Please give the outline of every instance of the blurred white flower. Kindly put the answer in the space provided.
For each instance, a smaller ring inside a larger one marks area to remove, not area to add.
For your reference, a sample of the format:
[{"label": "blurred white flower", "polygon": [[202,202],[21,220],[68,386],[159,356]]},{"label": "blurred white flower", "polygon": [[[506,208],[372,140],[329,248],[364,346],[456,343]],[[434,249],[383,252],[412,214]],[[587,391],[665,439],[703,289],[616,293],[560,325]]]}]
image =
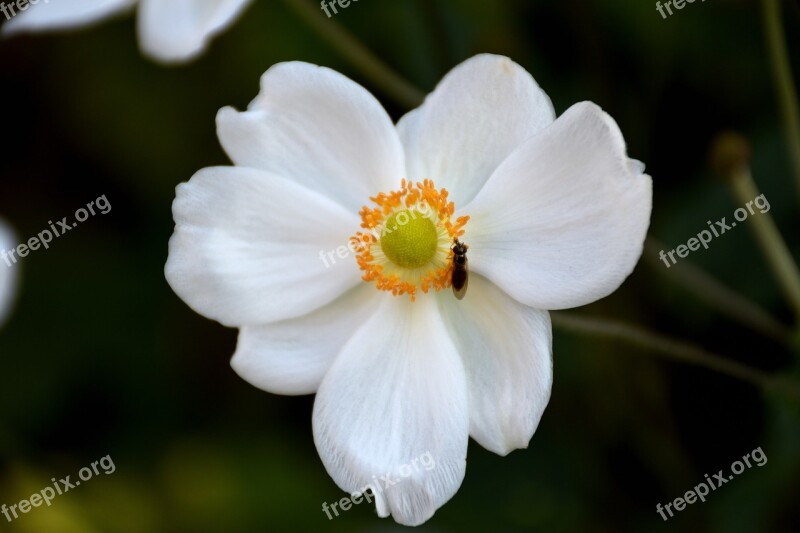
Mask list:
[{"label": "blurred white flower", "polygon": [[21,11],[2,27],[2,33],[7,35],[22,32],[79,28],[108,18],[131,9],[138,3],[138,24],[139,40],[142,50],[152,58],[165,63],[177,63],[193,59],[203,52],[210,39],[228,27],[252,0],[46,0],[41,0],[36,4],[31,4],[25,11]]},{"label": "blurred white flower", "polygon": [[[652,182],[639,163],[628,158],[623,138],[614,120],[591,102],[577,103],[556,120],[551,101],[524,69],[504,56],[480,55],[453,69],[420,108],[407,114],[396,127],[376,99],[362,87],[332,70],[298,62],[275,65],[262,77],[261,92],[245,112],[222,108],[217,117],[219,140],[236,166],[206,168],[178,187],[173,209],[176,227],[169,246],[166,276],[174,291],[197,312],[241,331],[232,367],[251,384],[277,394],[317,394],[313,415],[314,440],[327,471],[342,489],[352,493],[386,474],[396,480],[399,467],[427,452],[434,457],[436,469],[420,471],[375,495],[378,514],[411,525],[423,523],[458,490],[465,473],[468,437],[501,456],[528,445],[549,400],[552,381],[552,332],[548,310],[582,306],[610,294],[628,277],[640,256],[651,212]],[[458,301],[449,289],[454,237],[467,244],[471,276],[467,296]],[[366,244],[347,260],[338,254],[348,242]],[[384,223],[391,231],[370,233]]]},{"label": "blurred white flower", "polygon": [[[12,262],[0,259],[0,327],[4,324],[10,311],[16,291],[18,266]],[[9,227],[0,220],[0,253],[10,250],[17,245],[14,236]]]}]

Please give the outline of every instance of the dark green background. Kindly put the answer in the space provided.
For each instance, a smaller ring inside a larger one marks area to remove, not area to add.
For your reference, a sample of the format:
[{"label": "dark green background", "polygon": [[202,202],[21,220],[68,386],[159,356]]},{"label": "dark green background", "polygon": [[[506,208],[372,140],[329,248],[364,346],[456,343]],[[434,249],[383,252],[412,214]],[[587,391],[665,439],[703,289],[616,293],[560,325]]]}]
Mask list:
[{"label": "dark green background", "polygon": [[[164,68],[142,57],[136,44],[134,17],[127,16],[77,33],[39,35],[0,41],[0,213],[25,240],[104,193],[114,207],[110,214],[93,218],[21,263],[23,279],[16,311],[0,335],[0,503],[12,504],[109,453],[118,468],[113,475],[99,477],[16,521],[13,531],[66,532],[341,530],[401,529],[363,504],[329,523],[320,506],[345,495],[328,477],[314,447],[310,425],[313,397],[279,397],[252,388],[229,368],[237,334],[194,313],[174,295],[163,278],[175,186],[203,167],[229,163],[216,138],[214,116],[226,104],[242,109],[257,94],[259,76],[276,61],[301,60],[333,67],[373,90],[396,120],[405,112],[315,34],[281,1],[258,1],[199,60],[185,67]],[[655,182],[651,235],[675,247],[740,205],[707,168],[708,146],[718,131],[735,127],[754,144],[754,175],[796,257],[800,256],[798,214],[763,35],[758,2],[712,0],[693,3],[664,21],[651,1],[360,0],[335,18],[377,55],[427,93],[452,66],[481,51],[508,55],[530,71],[551,97],[559,114],[579,100],[593,100],[611,114],[625,134],[631,156],[644,161]],[[460,491],[420,530],[663,531],[797,531],[800,484],[800,410],[796,402],[706,370],[667,361],[646,350],[555,330],[553,397],[529,448],[501,459],[471,442],[466,477]],[[585,312],[636,323],[769,371],[791,369],[792,354],[785,348],[725,318],[673,283],[668,270],[648,257],[618,292]],[[746,226],[739,227],[689,259],[789,323],[791,316]],[[760,445],[769,460],[764,467],[751,469],[665,524],[654,510]],[[795,72],[800,72],[800,11],[795,3],[785,3],[785,24]]]}]

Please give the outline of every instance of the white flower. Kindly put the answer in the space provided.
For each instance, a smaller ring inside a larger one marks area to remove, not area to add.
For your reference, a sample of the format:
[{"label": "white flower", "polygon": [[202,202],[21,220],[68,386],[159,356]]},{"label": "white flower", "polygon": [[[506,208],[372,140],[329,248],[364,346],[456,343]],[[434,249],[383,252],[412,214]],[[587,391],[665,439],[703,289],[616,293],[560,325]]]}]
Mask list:
[{"label": "white flower", "polygon": [[157,60],[171,63],[191,60],[203,52],[210,39],[228,27],[251,0],[39,0],[37,4],[32,4],[24,11],[20,11],[3,27],[2,32],[8,34],[26,31],[56,30],[77,28],[97,22],[126,11],[138,4],[138,25],[140,46],[145,53]]},{"label": "white flower", "polygon": [[[528,446],[548,402],[552,384],[551,325],[547,310],[582,306],[612,293],[632,271],[641,253],[651,211],[652,183],[639,163],[627,158],[623,138],[614,120],[591,102],[575,104],[556,121],[551,101],[525,70],[507,58],[481,54],[452,70],[420,108],[406,115],[396,127],[374,97],[357,84],[332,70],[298,62],[275,65],[262,77],[261,92],[244,113],[224,107],[216,117],[221,143],[236,166],[205,168],[179,187],[173,209],[176,227],[170,242],[166,276],[174,291],[197,312],[241,331],[232,367],[251,384],[276,394],[317,394],[313,415],[314,440],[327,471],[344,491],[358,491],[387,473],[396,480],[399,467],[428,452],[437,468],[416,472],[376,495],[377,513],[411,525],[422,523],[455,494],[465,474],[468,436],[498,455]],[[459,302],[448,288],[454,236],[468,245],[470,280],[467,296]],[[429,212],[428,222],[396,224],[400,212]],[[338,254],[354,235],[368,245],[344,260]],[[394,241],[368,230],[388,221]]]},{"label": "white flower", "polygon": [[[2,326],[7,319],[16,290],[17,280],[17,272],[18,266],[9,259],[7,260],[0,258],[0,326]],[[16,246],[16,242],[10,229],[0,220],[0,254],[11,249]]]}]

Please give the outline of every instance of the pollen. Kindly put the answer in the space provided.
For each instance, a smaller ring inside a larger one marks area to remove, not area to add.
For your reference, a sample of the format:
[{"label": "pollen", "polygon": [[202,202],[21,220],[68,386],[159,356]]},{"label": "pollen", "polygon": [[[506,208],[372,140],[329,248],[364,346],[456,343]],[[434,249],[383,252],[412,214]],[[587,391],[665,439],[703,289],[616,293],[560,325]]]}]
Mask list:
[{"label": "pollen", "polygon": [[448,199],[448,190],[436,188],[431,180],[414,183],[402,180],[400,190],[382,193],[370,198],[374,205],[363,207],[360,213],[363,231],[356,233],[351,239],[359,267],[363,273],[362,279],[367,282],[374,282],[377,289],[389,292],[396,296],[408,294],[414,302],[419,292],[439,291],[450,287],[453,265],[452,241],[462,235],[469,216],[461,216],[454,220],[455,206]]}]

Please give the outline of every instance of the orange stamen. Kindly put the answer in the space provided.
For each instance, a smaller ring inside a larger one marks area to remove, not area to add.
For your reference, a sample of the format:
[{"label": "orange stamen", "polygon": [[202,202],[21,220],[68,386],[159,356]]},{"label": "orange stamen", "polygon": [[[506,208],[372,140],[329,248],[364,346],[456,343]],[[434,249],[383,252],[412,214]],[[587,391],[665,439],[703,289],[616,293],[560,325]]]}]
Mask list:
[{"label": "orange stamen", "polygon": [[[451,287],[452,265],[452,252],[449,243],[464,234],[464,227],[469,220],[469,216],[462,216],[453,221],[455,209],[454,204],[448,200],[449,194],[446,189],[437,190],[431,179],[415,183],[402,179],[400,190],[381,193],[369,199],[376,205],[372,207],[364,206],[359,213],[362,220],[361,227],[370,232],[359,232],[351,238],[359,268],[364,272],[362,279],[368,282],[374,282],[377,289],[389,292],[396,296],[407,294],[411,296],[411,301],[415,300],[419,290],[426,294],[432,289],[438,291]],[[426,212],[442,235],[448,237],[446,252],[442,251],[444,258],[440,258],[437,264],[432,264],[425,268],[411,272],[404,272],[384,258],[376,258],[374,254],[380,249],[380,240],[386,220],[394,213],[400,210],[414,208]]]}]

